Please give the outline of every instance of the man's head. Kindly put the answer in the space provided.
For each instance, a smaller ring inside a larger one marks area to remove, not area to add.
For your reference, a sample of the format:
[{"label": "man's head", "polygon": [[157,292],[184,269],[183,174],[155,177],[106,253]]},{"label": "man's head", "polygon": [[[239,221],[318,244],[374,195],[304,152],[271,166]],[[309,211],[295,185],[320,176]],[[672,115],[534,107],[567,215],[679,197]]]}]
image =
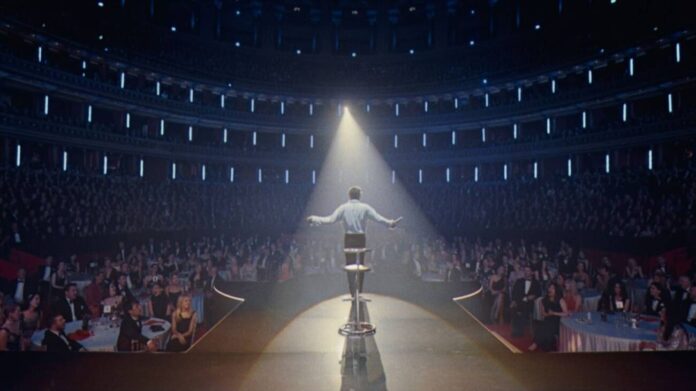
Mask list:
[{"label": "man's head", "polygon": [[55,314],[51,317],[50,322],[50,329],[56,331],[60,331],[64,330],[66,321],[62,314]]},{"label": "man's head", "polygon": [[348,193],[350,201],[351,200],[358,200],[362,197],[361,196],[362,191],[360,187],[356,186],[352,186],[351,188],[350,186]]},{"label": "man's head", "polygon": [[24,280],[26,277],[26,270],[23,268],[19,268],[17,272],[17,276],[18,280]]},{"label": "man's head", "polygon": [[77,297],[78,292],[76,284],[72,283],[71,283],[67,285],[65,289],[65,293],[66,299],[71,300],[75,300]]},{"label": "man's head", "polygon": [[691,286],[691,282],[688,276],[684,275],[683,275],[679,277],[679,284],[681,287],[683,289],[688,291]]},{"label": "man's head", "polygon": [[134,300],[127,303],[126,304],[125,309],[127,313],[127,314],[136,319],[140,317],[142,313],[142,309],[140,304],[138,301]]}]

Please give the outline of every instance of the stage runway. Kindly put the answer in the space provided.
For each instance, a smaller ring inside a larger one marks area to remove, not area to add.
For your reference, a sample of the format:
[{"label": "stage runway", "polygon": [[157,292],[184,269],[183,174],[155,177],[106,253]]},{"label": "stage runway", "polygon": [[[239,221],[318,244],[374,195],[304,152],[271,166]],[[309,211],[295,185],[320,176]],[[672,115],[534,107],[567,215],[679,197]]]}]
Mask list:
[{"label": "stage runway", "polygon": [[[228,384],[226,379],[219,379],[223,388],[231,387],[242,390],[409,390],[520,389],[524,388],[504,368],[487,354],[467,335],[425,309],[402,300],[382,295],[367,294],[372,301],[362,305],[361,318],[368,319],[377,326],[377,334],[362,338],[340,336],[336,330],[348,319],[352,304],[336,297],[325,300],[302,312],[288,321],[257,355],[253,364],[246,373],[238,373]],[[209,343],[225,338],[226,342],[216,343],[217,348],[237,352],[249,352],[249,339],[234,335],[242,332],[235,323],[235,317],[230,317],[211,333]]]}]

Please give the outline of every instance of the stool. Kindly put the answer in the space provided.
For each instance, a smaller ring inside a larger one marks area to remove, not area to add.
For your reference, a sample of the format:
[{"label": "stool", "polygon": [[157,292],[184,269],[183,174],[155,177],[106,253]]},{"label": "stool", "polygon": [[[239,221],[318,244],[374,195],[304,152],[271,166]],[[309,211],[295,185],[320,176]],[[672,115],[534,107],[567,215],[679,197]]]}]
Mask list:
[{"label": "stool", "polygon": [[355,316],[354,321],[349,321],[337,330],[341,335],[359,337],[375,334],[376,328],[374,325],[368,322],[360,322],[360,302],[370,301],[367,299],[361,298],[359,282],[360,273],[365,273],[372,269],[368,266],[361,264],[361,255],[372,250],[365,248],[347,248],[343,250],[345,254],[356,254],[356,263],[344,266],[344,272],[355,272],[355,294],[353,298],[355,310]]}]

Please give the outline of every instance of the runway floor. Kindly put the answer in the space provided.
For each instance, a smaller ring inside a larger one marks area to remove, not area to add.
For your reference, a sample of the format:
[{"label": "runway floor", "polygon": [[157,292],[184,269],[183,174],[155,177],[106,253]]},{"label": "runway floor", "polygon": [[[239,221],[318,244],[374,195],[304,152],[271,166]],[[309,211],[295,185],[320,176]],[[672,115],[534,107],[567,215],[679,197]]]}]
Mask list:
[{"label": "runway floor", "polygon": [[340,300],[347,284],[342,276],[313,276],[280,284],[255,284],[242,289],[233,284],[225,288],[228,293],[248,299],[219,323],[186,354],[139,354],[85,353],[74,355],[59,355],[43,353],[0,354],[0,390],[226,390],[458,390],[567,390],[664,389],[671,386],[691,388],[696,378],[692,369],[695,356],[691,353],[546,354],[513,354],[450,298],[472,290],[474,286],[431,284],[388,275],[369,275],[366,284],[371,300],[361,310],[377,327],[376,335],[355,341],[339,335],[338,328],[349,318],[351,303]]}]

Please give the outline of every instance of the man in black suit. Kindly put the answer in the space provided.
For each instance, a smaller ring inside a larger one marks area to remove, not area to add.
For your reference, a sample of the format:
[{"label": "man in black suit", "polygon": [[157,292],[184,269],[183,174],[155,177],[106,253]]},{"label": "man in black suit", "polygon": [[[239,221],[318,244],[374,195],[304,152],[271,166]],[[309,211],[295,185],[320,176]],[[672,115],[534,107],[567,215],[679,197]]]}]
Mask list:
[{"label": "man in black suit", "polygon": [[121,323],[120,329],[117,341],[117,351],[139,351],[145,349],[149,351],[154,351],[158,348],[155,342],[142,335],[142,322],[141,318],[142,310],[140,303],[135,300],[126,302],[124,308],[125,314]]},{"label": "man in black suit", "polygon": [[511,315],[512,331],[511,335],[514,337],[519,337],[523,335],[533,309],[535,299],[541,295],[541,288],[539,282],[532,279],[532,269],[528,266],[524,266],[524,278],[520,278],[514,284],[511,296]]},{"label": "man in black suit", "polygon": [[36,293],[34,284],[27,278],[26,274],[26,270],[24,268],[20,268],[17,272],[17,278],[14,280],[9,282],[6,289],[5,293],[6,297],[11,298],[16,304],[21,305],[25,304],[29,295],[35,293]]},{"label": "man in black suit", "polygon": [[84,300],[78,296],[77,287],[74,283],[69,283],[65,289],[65,298],[57,300],[53,307],[53,313],[62,314],[67,322],[82,320],[85,315],[89,314],[87,306]]},{"label": "man in black suit", "polygon": [[46,347],[46,351],[51,352],[76,352],[82,350],[86,350],[81,344],[68,338],[64,331],[66,321],[62,314],[54,314],[50,320],[50,327],[45,331],[44,338],[41,344]]}]

